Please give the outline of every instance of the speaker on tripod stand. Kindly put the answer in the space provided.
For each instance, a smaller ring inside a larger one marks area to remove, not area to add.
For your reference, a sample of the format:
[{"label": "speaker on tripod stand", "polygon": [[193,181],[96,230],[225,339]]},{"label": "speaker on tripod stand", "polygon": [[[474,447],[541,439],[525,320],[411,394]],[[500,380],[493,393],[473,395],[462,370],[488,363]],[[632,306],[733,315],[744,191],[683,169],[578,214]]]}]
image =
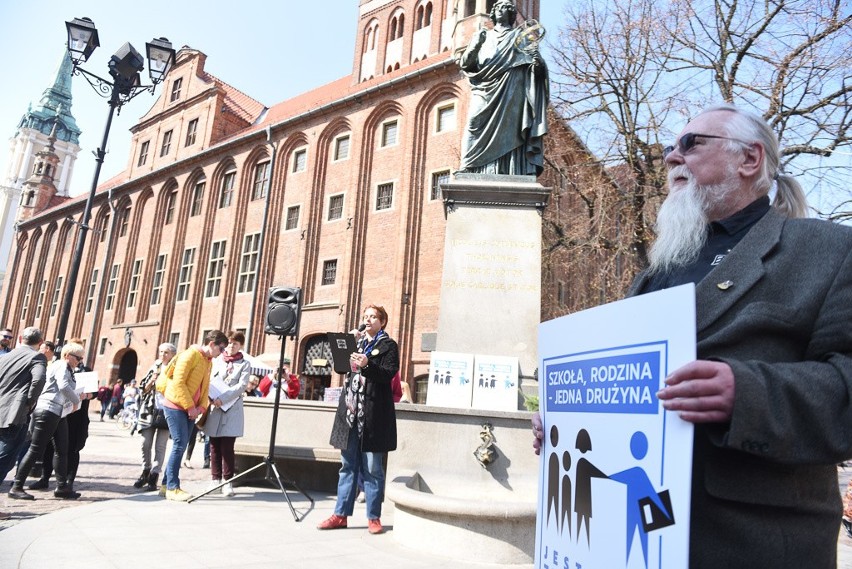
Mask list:
[{"label": "speaker on tripod stand", "polygon": [[314,499],[299,488],[295,481],[282,477],[275,463],[275,445],[281,392],[284,387],[284,378],[280,376],[280,370],[284,367],[286,336],[295,338],[298,334],[301,306],[301,289],[297,287],[270,287],[267,297],[267,306],[265,318],[265,334],[280,336],[281,344],[278,370],[279,376],[275,395],[268,453],[262,462],[218,486],[190,499],[190,502],[217,490],[227,483],[232,483],[261,468],[266,467],[265,480],[278,486],[285,497],[295,521],[300,522],[308,512],[299,516],[284,486],[290,485],[310,501],[309,512],[314,506]]}]

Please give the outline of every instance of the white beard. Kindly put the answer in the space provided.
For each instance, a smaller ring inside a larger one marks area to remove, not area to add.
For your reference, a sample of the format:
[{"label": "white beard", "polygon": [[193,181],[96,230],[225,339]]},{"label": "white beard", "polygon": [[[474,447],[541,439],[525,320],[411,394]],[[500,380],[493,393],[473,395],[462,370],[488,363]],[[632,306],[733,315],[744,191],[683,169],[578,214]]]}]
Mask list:
[{"label": "white beard", "polygon": [[674,179],[683,176],[687,178],[687,186],[677,191],[670,193],[659,210],[656,225],[657,237],[649,252],[649,268],[651,273],[666,273],[674,269],[688,265],[696,260],[708,238],[709,213],[717,208],[718,204],[723,203],[736,188],[735,170],[731,168],[722,183],[703,186],[696,184],[693,176],[683,164],[670,170],[668,177],[670,188]]}]

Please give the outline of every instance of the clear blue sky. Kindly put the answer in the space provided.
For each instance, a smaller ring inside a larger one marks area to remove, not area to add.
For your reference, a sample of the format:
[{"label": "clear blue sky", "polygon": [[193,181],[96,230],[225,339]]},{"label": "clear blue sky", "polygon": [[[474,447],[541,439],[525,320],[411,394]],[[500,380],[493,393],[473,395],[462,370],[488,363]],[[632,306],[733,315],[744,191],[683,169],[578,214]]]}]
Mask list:
[{"label": "clear blue sky", "polygon": [[[148,0],[144,2],[113,2],[89,0],[40,0],[36,2],[0,0],[0,37],[4,38],[0,72],[0,176],[5,177],[8,160],[8,142],[31,101],[36,106],[44,89],[51,84],[66,45],[65,21],[77,17],[90,17],[97,27],[101,45],[84,68],[101,76],[107,76],[107,59],[126,41],[144,55],[146,42],[155,37],[167,37],[176,49],[186,45],[208,54],[205,70],[269,106],[351,73],[359,0],[242,0],[237,2],[220,0]],[[71,191],[75,196],[89,191],[95,162],[92,152],[100,143],[108,111],[106,100],[99,97],[81,77],[74,77],[72,113],[82,131],[80,142],[82,148],[75,165]],[[131,126],[149,110],[155,99],[145,92],[126,104],[112,125],[107,154],[100,176],[101,183],[124,170],[127,165]],[[543,0],[540,20],[555,36],[563,0]]]}]

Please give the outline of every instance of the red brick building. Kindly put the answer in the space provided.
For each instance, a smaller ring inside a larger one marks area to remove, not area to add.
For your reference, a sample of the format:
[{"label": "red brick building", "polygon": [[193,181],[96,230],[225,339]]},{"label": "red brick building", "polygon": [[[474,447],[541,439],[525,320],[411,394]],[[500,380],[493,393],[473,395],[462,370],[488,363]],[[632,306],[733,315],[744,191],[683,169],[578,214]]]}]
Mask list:
[{"label": "red brick building", "polygon": [[[126,171],[101,185],[95,203],[67,335],[86,339],[89,359],[102,378],[137,378],[154,358],[158,343],[172,340],[180,349],[200,340],[209,329],[246,329],[250,354],[279,351],[279,339],[263,334],[267,289],[272,286],[301,286],[303,303],[299,337],[286,345],[295,371],[307,377],[307,397],[318,394],[309,387],[335,384],[339,379],[323,361],[328,359],[325,333],[355,327],[365,303],[384,304],[390,316],[388,331],[400,344],[403,378],[414,386],[428,371],[430,337],[437,328],[445,220],[439,185],[459,165],[469,89],[452,56],[486,17],[493,0],[361,0],[352,74],[269,108],[204,71],[206,55],[196,49],[182,48],[152,110],[134,126]],[[68,220],[81,218],[84,196],[60,204],[24,212],[10,260],[0,319],[16,329],[37,324],[50,337],[54,332],[77,227]],[[521,15],[537,18],[539,0],[519,0]],[[561,140],[573,141],[566,126],[554,121]],[[545,185],[557,179],[552,171],[541,178]]]}]

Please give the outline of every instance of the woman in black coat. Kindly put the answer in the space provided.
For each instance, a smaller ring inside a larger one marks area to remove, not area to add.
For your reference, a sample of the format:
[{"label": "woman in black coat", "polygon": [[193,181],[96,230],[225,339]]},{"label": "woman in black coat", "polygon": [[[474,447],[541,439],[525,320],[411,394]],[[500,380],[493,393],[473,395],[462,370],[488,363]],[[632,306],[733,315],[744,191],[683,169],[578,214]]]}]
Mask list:
[{"label": "woman in black coat", "polygon": [[350,356],[353,371],[348,374],[341,394],[330,440],[331,445],[341,450],[342,466],[339,473],[337,501],[334,514],[319,525],[318,529],[337,529],[347,527],[347,517],[352,515],[358,487],[357,482],[359,474],[363,477],[369,530],[372,535],[383,532],[380,518],[385,484],[384,460],[386,453],[396,449],[397,441],[396,421],[391,382],[399,367],[399,353],[397,344],[384,330],[388,320],[387,312],[382,306],[368,305],[364,310],[363,322],[365,327],[358,340],[358,350]]}]

